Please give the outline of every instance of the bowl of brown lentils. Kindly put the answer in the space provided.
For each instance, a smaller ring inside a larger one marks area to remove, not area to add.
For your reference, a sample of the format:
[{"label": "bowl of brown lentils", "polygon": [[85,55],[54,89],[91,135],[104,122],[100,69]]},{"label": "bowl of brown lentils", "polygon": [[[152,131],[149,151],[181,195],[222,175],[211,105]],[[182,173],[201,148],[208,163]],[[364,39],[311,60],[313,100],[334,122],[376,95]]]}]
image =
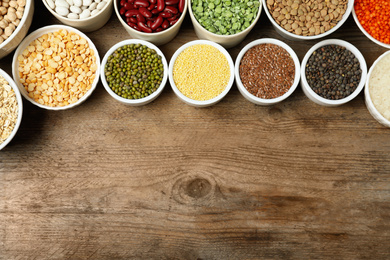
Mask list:
[{"label": "bowl of brown lentils", "polygon": [[335,39],[327,39],[316,44],[307,52],[302,61],[301,70],[301,84],[303,91],[308,98],[319,105],[328,106],[336,106],[344,104],[355,98],[363,89],[366,81],[367,73],[367,66],[364,57],[358,49],[353,45],[343,40]]},{"label": "bowl of brown lentils", "polygon": [[168,77],[168,64],[164,55],[160,49],[155,45],[147,41],[138,39],[130,39],[119,42],[110,48],[102,59],[101,70],[100,74],[102,83],[107,92],[116,100],[128,105],[136,106],[145,105],[153,101],[160,95],[164,88]]},{"label": "bowl of brown lentils", "polygon": [[288,39],[295,40],[310,40],[324,37],[334,32],[342,26],[352,12],[354,1],[352,0],[263,0],[264,9],[274,28],[280,35]]},{"label": "bowl of brown lentils", "polygon": [[294,92],[298,85],[300,78],[300,63],[296,54],[292,48],[280,40],[268,38],[262,38],[254,41],[248,44],[241,50],[236,59],[235,66],[235,78],[237,86],[240,92],[246,99],[255,104],[260,105],[272,105],[280,102],[286,99]]},{"label": "bowl of brown lentils", "polygon": [[23,111],[23,106],[22,97],[17,86],[10,76],[4,71],[0,69],[0,151],[9,144],[16,134],[18,130],[21,123]]}]

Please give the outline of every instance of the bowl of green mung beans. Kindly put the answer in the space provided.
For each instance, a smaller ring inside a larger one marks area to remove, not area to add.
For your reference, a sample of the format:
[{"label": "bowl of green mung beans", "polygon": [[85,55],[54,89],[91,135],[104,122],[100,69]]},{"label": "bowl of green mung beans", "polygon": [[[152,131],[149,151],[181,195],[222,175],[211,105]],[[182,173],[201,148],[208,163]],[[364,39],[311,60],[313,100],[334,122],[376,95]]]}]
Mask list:
[{"label": "bowl of green mung beans", "polygon": [[129,39],[120,42],[111,47],[107,52],[102,60],[101,71],[100,75],[102,83],[107,92],[116,100],[128,105],[135,106],[145,105],[153,101],[160,95],[164,88],[168,77],[168,64],[164,55],[159,48],[150,42],[138,39]]},{"label": "bowl of green mung beans", "polygon": [[220,44],[227,49],[235,46],[242,42],[258,21],[262,10],[262,2],[259,0],[228,1],[218,0],[213,1],[189,0],[189,13],[196,34],[200,39],[209,40]]}]

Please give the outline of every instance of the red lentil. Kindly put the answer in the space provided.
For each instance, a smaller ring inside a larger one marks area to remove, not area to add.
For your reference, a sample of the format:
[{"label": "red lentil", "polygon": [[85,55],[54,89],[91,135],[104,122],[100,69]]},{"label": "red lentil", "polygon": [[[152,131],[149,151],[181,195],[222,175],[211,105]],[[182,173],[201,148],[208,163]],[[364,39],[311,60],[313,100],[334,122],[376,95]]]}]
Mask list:
[{"label": "red lentil", "polygon": [[356,15],[360,23],[365,30],[374,38],[381,42],[386,44],[390,44],[390,0],[355,0],[354,5]]},{"label": "red lentil", "polygon": [[287,92],[293,84],[295,73],[295,65],[293,59],[285,49],[275,44],[260,44],[253,47],[246,52],[241,61],[239,70],[240,72],[240,78],[245,88],[253,95],[265,99],[272,99],[281,96]]}]

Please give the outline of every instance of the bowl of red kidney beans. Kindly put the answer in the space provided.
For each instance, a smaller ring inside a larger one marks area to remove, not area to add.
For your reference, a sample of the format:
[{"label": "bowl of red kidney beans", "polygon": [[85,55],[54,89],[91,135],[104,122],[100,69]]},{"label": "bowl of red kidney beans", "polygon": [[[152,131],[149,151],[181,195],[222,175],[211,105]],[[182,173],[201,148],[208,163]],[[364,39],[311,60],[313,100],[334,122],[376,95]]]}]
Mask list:
[{"label": "bowl of red kidney beans", "polygon": [[187,0],[114,0],[114,7],[116,15],[126,30],[132,37],[148,41],[157,45],[162,45],[172,40],[178,33],[187,11]]}]

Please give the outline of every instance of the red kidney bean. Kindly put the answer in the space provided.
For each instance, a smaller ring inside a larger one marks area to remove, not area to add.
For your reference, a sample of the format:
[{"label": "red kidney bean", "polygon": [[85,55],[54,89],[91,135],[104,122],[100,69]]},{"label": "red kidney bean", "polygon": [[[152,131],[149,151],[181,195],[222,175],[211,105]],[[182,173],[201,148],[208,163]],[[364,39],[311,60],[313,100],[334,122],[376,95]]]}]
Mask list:
[{"label": "red kidney bean", "polygon": [[136,24],[138,23],[136,22],[138,22],[136,18],[132,17],[129,17],[128,20],[133,23]]},{"label": "red kidney bean", "polygon": [[152,4],[156,4],[157,2],[157,0],[150,0],[148,1]]},{"label": "red kidney bean", "polygon": [[141,30],[136,24],[131,22],[127,22],[128,25],[132,28],[138,31],[142,31]]},{"label": "red kidney bean", "polygon": [[129,17],[138,15],[140,14],[138,10],[134,9],[133,9],[126,11],[125,16],[125,17]]},{"label": "red kidney bean", "polygon": [[154,31],[156,32],[160,32],[164,30],[163,28],[159,27]]},{"label": "red kidney bean", "polygon": [[172,6],[167,6],[164,8],[164,12],[168,12],[173,14],[177,14],[178,13],[178,9]]},{"label": "red kidney bean", "polygon": [[170,26],[173,26],[178,20],[179,19],[174,19],[176,20],[169,21]]},{"label": "red kidney bean", "polygon": [[173,14],[169,12],[162,12],[158,15],[160,15],[164,18],[168,18],[173,16]]},{"label": "red kidney bean", "polygon": [[154,15],[158,15],[160,13],[157,9],[153,9],[152,11],[151,9],[152,14]]},{"label": "red kidney bean", "polygon": [[156,4],[152,4],[148,6],[150,7],[146,8],[150,11],[151,11],[156,8]]},{"label": "red kidney bean", "polygon": [[185,3],[186,0],[179,0],[178,9],[179,7],[179,12],[182,13],[183,13],[184,9]]},{"label": "red kidney bean", "polygon": [[151,28],[147,27],[147,25],[146,25],[142,22],[139,21],[137,24],[138,26],[141,30],[142,31],[147,33],[151,33],[153,32]]},{"label": "red kidney bean", "polygon": [[159,27],[160,27],[163,22],[163,18],[160,16],[158,16],[155,21],[151,24],[150,28],[153,30],[155,30]]},{"label": "red kidney bean", "polygon": [[144,7],[140,7],[139,9],[139,13],[145,17],[146,18],[150,18],[152,17],[152,13],[146,8]]},{"label": "red kidney bean", "polygon": [[146,0],[135,0],[134,2],[134,6],[141,7],[147,7],[149,6],[149,2]]},{"label": "red kidney bean", "polygon": [[165,1],[163,0],[157,0],[157,10],[161,12],[164,10],[165,6]]},{"label": "red kidney bean", "polygon": [[162,24],[161,25],[162,29],[167,29],[169,26],[169,21],[168,20],[164,20]]},{"label": "red kidney bean", "polygon": [[120,9],[120,15],[124,15],[125,14],[127,10],[123,7]]},{"label": "red kidney bean", "polygon": [[166,0],[165,3],[167,5],[175,5],[179,3],[179,0]]}]

